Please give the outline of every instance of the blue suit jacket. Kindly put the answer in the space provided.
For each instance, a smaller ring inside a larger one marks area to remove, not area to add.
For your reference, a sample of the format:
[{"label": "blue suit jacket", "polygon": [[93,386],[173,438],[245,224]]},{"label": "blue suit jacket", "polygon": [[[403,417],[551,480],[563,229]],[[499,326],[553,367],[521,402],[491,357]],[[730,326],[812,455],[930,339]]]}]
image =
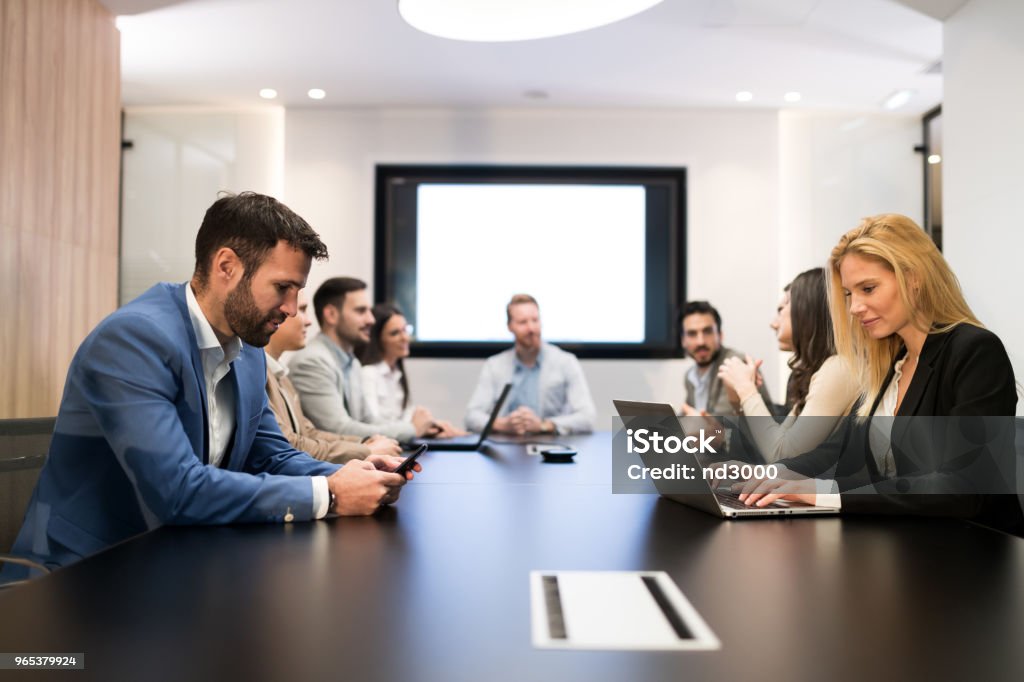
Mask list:
[{"label": "blue suit jacket", "polygon": [[[296,520],[309,520],[313,514],[311,475],[329,475],[340,468],[293,449],[281,434],[267,400],[264,350],[244,344],[228,376],[236,391],[236,429],[224,469],[208,464],[206,390],[198,344],[187,309],[184,285],[158,284],[102,321],[79,347],[70,367],[47,462],[41,473],[12,553],[52,566],[63,566],[134,535],[164,524],[215,524],[281,521],[289,513]],[[9,566],[4,578],[18,577]]]}]

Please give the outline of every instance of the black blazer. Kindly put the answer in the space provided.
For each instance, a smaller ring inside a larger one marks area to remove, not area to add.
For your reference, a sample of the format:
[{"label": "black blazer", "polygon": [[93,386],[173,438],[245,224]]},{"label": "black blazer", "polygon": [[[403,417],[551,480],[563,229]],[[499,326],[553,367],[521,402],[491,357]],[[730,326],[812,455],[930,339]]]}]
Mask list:
[{"label": "black blazer", "polygon": [[[922,350],[918,367],[896,416],[925,416],[938,417],[971,415],[982,416],[1015,416],[1017,397],[1013,369],[1004,347],[998,337],[990,331],[964,322],[945,333],[928,335]],[[894,365],[888,373],[881,392],[872,405],[871,415],[875,413],[885,391],[894,377]],[[901,359],[905,353],[905,348],[896,359]]]},{"label": "black blazer", "polygon": [[968,518],[1016,532],[1024,531],[1024,516],[1015,493],[1014,417],[1017,403],[1016,385],[1011,363],[999,338],[989,331],[964,322],[945,333],[930,333],[923,347],[917,369],[892,424],[891,439],[896,470],[895,478],[884,478],[878,470],[870,445],[871,424],[882,397],[895,375],[892,367],[867,418],[850,418],[846,427],[818,449],[783,462],[791,469],[805,475],[835,479],[843,496],[843,513],[897,513]]}]

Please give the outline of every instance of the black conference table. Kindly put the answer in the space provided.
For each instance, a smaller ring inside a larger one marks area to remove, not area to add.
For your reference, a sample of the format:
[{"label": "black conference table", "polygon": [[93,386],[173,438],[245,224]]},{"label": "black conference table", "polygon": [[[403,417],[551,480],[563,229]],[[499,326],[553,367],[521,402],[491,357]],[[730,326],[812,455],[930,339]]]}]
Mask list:
[{"label": "black conference table", "polygon": [[[547,464],[515,443],[497,444],[480,453],[433,452],[421,459],[425,470],[405,488],[398,504],[367,518],[337,518],[313,523],[216,527],[167,527],[145,534],[30,584],[0,593],[0,652],[85,652],[85,671],[1,673],[30,679],[279,680],[869,680],[1024,679],[1024,540],[959,521],[872,517],[721,520],[656,496],[611,493],[611,438],[606,434],[561,439],[581,450],[574,464]],[[721,650],[706,652],[581,651],[535,649],[531,642],[528,574],[533,570],[662,570],[668,572],[722,642]]]}]

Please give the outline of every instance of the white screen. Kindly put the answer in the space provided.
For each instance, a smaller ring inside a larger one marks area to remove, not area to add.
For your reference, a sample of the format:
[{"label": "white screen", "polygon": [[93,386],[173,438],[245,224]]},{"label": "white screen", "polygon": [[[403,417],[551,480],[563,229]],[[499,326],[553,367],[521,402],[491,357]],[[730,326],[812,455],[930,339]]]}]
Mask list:
[{"label": "white screen", "polygon": [[640,343],[645,339],[645,188],[639,185],[573,185],[423,184],[418,187],[417,238],[416,338],[421,341],[506,341],[512,337],[506,326],[505,305],[514,293],[529,293],[540,302],[543,338],[553,342]]}]

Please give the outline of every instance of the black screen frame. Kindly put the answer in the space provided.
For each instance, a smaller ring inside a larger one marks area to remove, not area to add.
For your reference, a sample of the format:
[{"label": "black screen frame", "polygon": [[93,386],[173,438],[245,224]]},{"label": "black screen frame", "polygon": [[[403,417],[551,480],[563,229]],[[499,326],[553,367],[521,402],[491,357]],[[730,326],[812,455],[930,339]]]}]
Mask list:
[{"label": "black screen frame", "polygon": [[[656,315],[664,316],[668,327],[665,341],[623,344],[605,343],[556,343],[581,358],[604,359],[649,359],[682,357],[678,314],[686,300],[687,234],[687,175],[684,167],[494,165],[433,165],[377,164],[375,172],[374,298],[376,302],[393,301],[397,296],[392,286],[391,267],[395,250],[400,246],[395,237],[395,214],[392,189],[396,182],[401,185],[422,183],[509,184],[521,183],[544,184],[657,184],[669,188],[664,255],[666,261],[656,266],[666,270],[667,290],[664,305],[647,295],[647,318]],[[510,342],[425,342],[413,340],[409,349],[414,357],[459,358],[487,357],[509,347]],[[659,257],[663,248],[648,246],[647,253],[648,268],[652,266],[652,257]]]}]

